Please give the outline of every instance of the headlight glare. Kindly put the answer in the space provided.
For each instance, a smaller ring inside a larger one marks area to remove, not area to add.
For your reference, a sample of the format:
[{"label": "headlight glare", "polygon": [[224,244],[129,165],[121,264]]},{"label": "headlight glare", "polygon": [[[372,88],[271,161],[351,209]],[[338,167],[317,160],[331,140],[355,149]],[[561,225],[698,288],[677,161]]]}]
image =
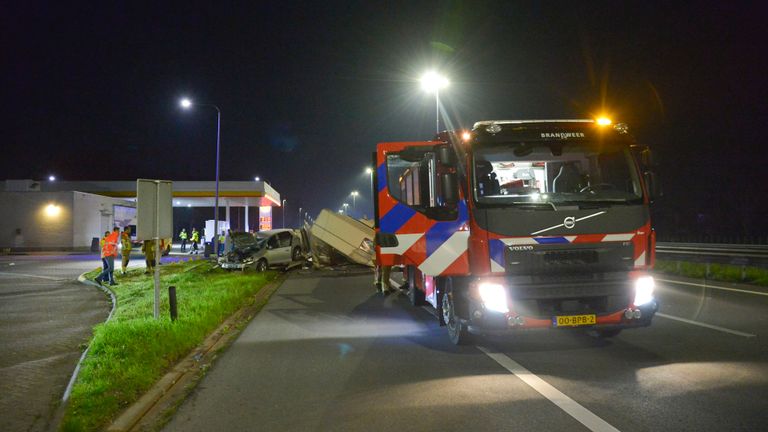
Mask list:
[{"label": "headlight glare", "polygon": [[653,277],[649,276],[639,277],[635,282],[635,293],[634,306],[640,306],[646,304],[650,302],[654,299],[653,292],[655,287],[655,283]]},{"label": "headlight glare", "polygon": [[506,290],[505,287],[499,284],[486,282],[480,284],[478,287],[478,291],[481,299],[486,309],[497,312],[505,313],[509,312]]}]

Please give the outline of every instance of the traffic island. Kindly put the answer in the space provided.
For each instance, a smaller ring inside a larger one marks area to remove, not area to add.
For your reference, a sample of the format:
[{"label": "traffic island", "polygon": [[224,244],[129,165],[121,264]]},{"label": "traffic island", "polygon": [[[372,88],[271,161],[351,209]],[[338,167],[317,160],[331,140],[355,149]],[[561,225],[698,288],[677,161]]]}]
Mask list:
[{"label": "traffic island", "polygon": [[[260,307],[277,286],[276,272],[254,273],[227,272],[206,261],[192,261],[161,266],[161,283],[163,287],[160,305],[162,316],[157,320],[153,318],[153,277],[143,274],[143,269],[131,270],[125,275],[117,277],[118,285],[112,287],[117,299],[117,306],[111,320],[95,327],[88,354],[82,362],[77,380],[74,385],[60,425],[60,430],[71,431],[101,430],[144,395],[160,385],[159,396],[165,393],[195,364],[179,361],[205,357],[215,351],[224,335],[232,333],[232,324],[224,324],[234,315],[242,318],[242,311]],[[176,286],[178,301],[178,319],[172,322],[169,315],[168,286]],[[154,403],[154,401],[140,415],[132,414],[137,422]],[[99,272],[95,271],[86,275],[90,280]]]}]

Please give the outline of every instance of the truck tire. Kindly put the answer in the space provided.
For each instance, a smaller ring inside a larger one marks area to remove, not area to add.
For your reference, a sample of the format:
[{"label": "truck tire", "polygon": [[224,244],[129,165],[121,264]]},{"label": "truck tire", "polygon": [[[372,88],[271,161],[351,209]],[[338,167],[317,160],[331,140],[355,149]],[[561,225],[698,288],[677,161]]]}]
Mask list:
[{"label": "truck tire", "polygon": [[465,345],[471,343],[471,335],[468,330],[467,325],[456,315],[455,304],[453,297],[454,294],[449,287],[442,296],[441,309],[442,321],[444,321],[451,341],[454,345]]},{"label": "truck tire", "polygon": [[421,306],[425,304],[425,296],[423,291],[416,287],[415,278],[415,272],[412,267],[408,267],[408,296],[410,303],[414,306]]},{"label": "truck tire", "polygon": [[446,322],[443,313],[443,308],[442,304],[444,295],[446,289],[452,282],[449,278],[445,278],[441,277],[439,278],[435,278],[436,296],[436,302],[437,306],[436,310],[438,321],[440,326],[446,326]]},{"label": "truck tire", "polygon": [[268,265],[266,260],[262,258],[256,264],[256,271],[259,272],[264,272],[268,269]]}]

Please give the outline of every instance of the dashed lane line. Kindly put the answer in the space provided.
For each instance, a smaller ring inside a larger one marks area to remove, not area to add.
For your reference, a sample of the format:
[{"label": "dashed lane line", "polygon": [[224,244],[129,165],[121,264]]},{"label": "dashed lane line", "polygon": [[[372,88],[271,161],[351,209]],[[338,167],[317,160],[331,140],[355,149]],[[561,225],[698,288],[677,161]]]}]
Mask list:
[{"label": "dashed lane line", "polygon": [[586,427],[593,432],[619,432],[619,430],[572,399],[504,354],[493,352],[486,348],[478,346],[477,348],[539,393]]}]

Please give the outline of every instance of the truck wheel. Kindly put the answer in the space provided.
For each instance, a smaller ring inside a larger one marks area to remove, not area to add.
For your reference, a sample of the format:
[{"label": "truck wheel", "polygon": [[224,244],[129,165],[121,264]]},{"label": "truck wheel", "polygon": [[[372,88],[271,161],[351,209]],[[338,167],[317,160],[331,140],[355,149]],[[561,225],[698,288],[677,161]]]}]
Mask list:
[{"label": "truck wheel", "polygon": [[299,247],[295,247],[292,251],[292,261],[299,261],[301,258],[301,251]]},{"label": "truck wheel", "polygon": [[260,272],[264,272],[266,271],[268,267],[267,262],[265,259],[260,259],[256,264],[256,271]]},{"label": "truck wheel", "polygon": [[442,321],[445,322],[451,342],[456,345],[465,345],[471,342],[471,335],[468,331],[466,324],[463,323],[456,314],[455,309],[455,305],[452,292],[449,290],[442,295],[441,310],[442,308]]},{"label": "truck wheel", "polygon": [[425,297],[424,292],[416,287],[415,278],[415,273],[413,269],[409,267],[408,272],[408,296],[410,303],[414,306],[422,306],[425,302]]}]

